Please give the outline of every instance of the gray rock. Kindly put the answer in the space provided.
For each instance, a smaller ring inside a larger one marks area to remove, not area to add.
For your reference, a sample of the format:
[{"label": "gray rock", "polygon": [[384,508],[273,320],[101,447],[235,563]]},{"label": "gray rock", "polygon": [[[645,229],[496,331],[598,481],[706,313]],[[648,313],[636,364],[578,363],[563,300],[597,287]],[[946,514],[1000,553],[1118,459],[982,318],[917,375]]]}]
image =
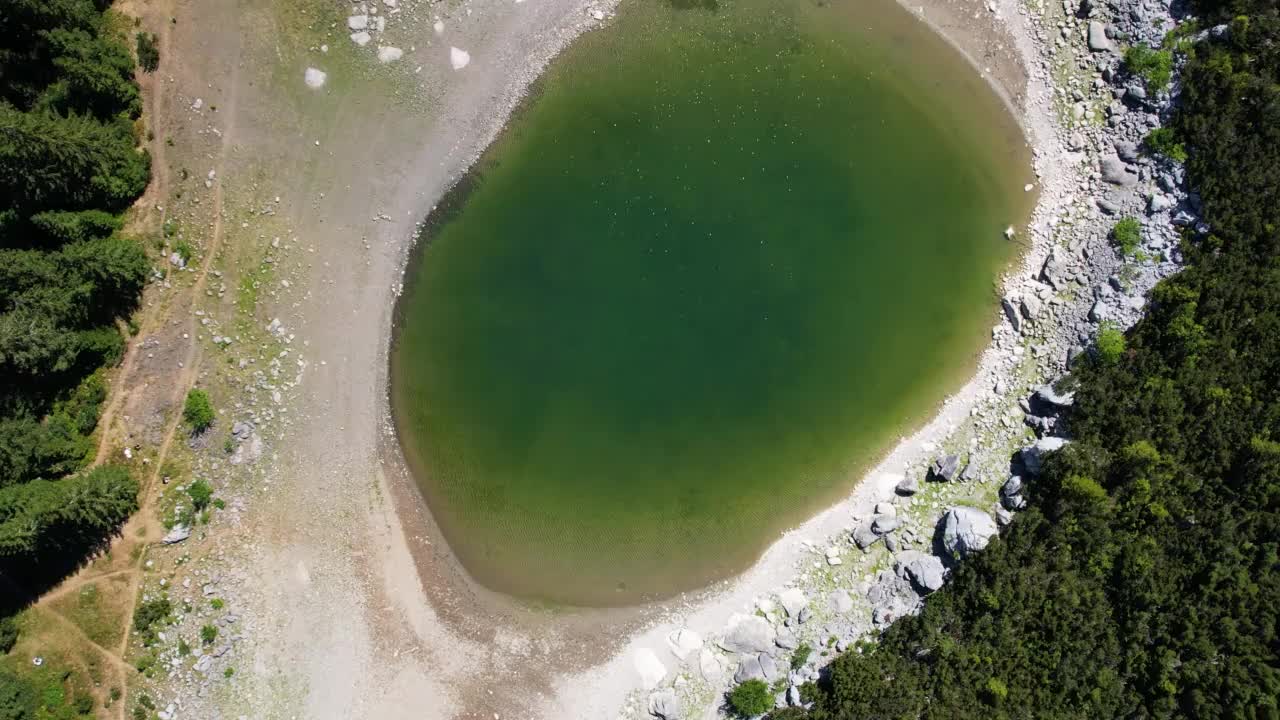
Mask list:
[{"label": "gray rock", "polygon": [[1126,187],[1134,185],[1138,182],[1138,177],[1127,169],[1124,163],[1115,155],[1103,156],[1100,162],[1100,167],[1102,179],[1111,184]]},{"label": "gray rock", "polygon": [[1136,162],[1138,159],[1138,147],[1137,143],[1129,141],[1115,141],[1114,147],[1119,158],[1126,162]]},{"label": "gray rock", "polygon": [[761,653],[758,657],[758,662],[762,672],[763,677],[766,681],[771,683],[783,677],[783,673],[780,670],[773,656],[767,653]]},{"label": "gray rock", "polygon": [[802,625],[806,623],[810,619],[812,612],[810,608],[807,606],[801,610],[797,618],[798,623]]},{"label": "gray rock", "polygon": [[842,614],[850,612],[854,606],[853,600],[847,591],[841,589],[832,592],[829,596],[829,602],[831,607],[838,613]]},{"label": "gray rock", "polygon": [[1113,44],[1107,34],[1107,27],[1101,22],[1096,20],[1092,20],[1088,22],[1087,39],[1088,46],[1091,51],[1096,52],[1112,51],[1114,48]]},{"label": "gray rock", "polygon": [[999,531],[993,519],[986,513],[973,507],[959,506],[948,510],[941,521],[943,545],[950,553],[961,556],[983,549]]},{"label": "gray rock", "polygon": [[1022,492],[1023,484],[1021,476],[1013,475],[1003,484],[999,492],[1003,496],[1016,495]]},{"label": "gray rock", "polygon": [[865,552],[873,545],[881,539],[881,535],[874,532],[871,523],[862,522],[852,533],[851,536],[853,541],[857,547]]},{"label": "gray rock", "polygon": [[1015,332],[1020,332],[1021,328],[1022,319],[1015,302],[1015,297],[1007,296],[1001,299],[1002,308],[1006,316]]},{"label": "gray rock", "polygon": [[191,530],[188,525],[175,525],[162,539],[163,544],[173,544],[184,541],[189,538],[191,534]]},{"label": "gray rock", "polygon": [[895,485],[895,491],[898,495],[909,496],[916,494],[919,490],[919,481],[917,477],[913,476],[908,476]]},{"label": "gray rock", "polygon": [[895,563],[897,570],[905,575],[922,594],[930,593],[942,587],[945,581],[945,569],[939,557],[919,551],[910,550],[899,553],[895,558]]},{"label": "gray rock", "polygon": [[1024,509],[1026,505],[1026,499],[1019,493],[1015,493],[1002,496],[1000,506],[1010,511],[1018,511]]},{"label": "gray rock", "polygon": [[778,647],[789,650],[793,650],[798,647],[799,641],[794,632],[787,628],[784,628],[779,630],[775,638],[775,643]]},{"label": "gray rock", "polygon": [[684,717],[681,704],[673,689],[668,688],[650,695],[648,707],[650,715],[665,720],[680,720]]},{"label": "gray rock", "polygon": [[1001,505],[997,505],[995,509],[995,517],[998,524],[1002,526],[1006,526],[1013,521],[1013,513]]},{"label": "gray rock", "polygon": [[892,532],[900,526],[901,520],[897,517],[885,515],[876,516],[870,528],[875,534],[883,536]]},{"label": "gray rock", "polygon": [[1025,470],[1032,476],[1037,475],[1042,471],[1044,458],[1048,453],[1058,450],[1069,442],[1065,439],[1056,437],[1046,437],[1038,440],[1034,443],[1020,450],[1019,455]]},{"label": "gray rock", "polygon": [[1096,202],[1099,208],[1107,215],[1113,215],[1121,211],[1121,207],[1116,203],[1110,200],[1104,198],[1100,198]]},{"label": "gray rock", "polygon": [[753,655],[742,656],[737,670],[734,676],[734,682],[739,683],[754,679],[764,680],[764,671],[761,665],[760,658],[763,655]]},{"label": "gray rock", "polygon": [[1175,204],[1174,200],[1167,195],[1159,193],[1155,193],[1151,197],[1148,205],[1150,213],[1158,213],[1172,208]]},{"label": "gray rock", "polygon": [[1022,297],[1020,303],[1020,308],[1023,315],[1027,320],[1032,321],[1040,314],[1042,308],[1042,304],[1038,297],[1029,294]]},{"label": "gray rock", "polygon": [[791,685],[788,689],[786,695],[786,700],[789,706],[798,706],[802,704],[802,700],[799,688],[795,685]]},{"label": "gray rock", "polygon": [[1073,405],[1074,401],[1074,392],[1059,392],[1054,388],[1052,383],[1048,383],[1037,388],[1035,392],[1036,398],[1040,401],[1056,407],[1064,408]]},{"label": "gray rock", "polygon": [[891,534],[884,536],[884,542],[887,549],[892,553],[896,553],[900,548],[900,544],[896,535]]},{"label": "gray rock", "polygon": [[940,457],[935,460],[930,469],[931,476],[936,480],[947,482],[952,482],[958,475],[960,468],[960,455],[952,454]]},{"label": "gray rock", "polygon": [[798,588],[791,588],[779,593],[779,599],[780,603],[789,617],[796,617],[808,604],[808,599],[803,591]]},{"label": "gray rock", "polygon": [[774,636],[774,631],[772,627],[764,618],[753,615],[743,615],[739,614],[731,617],[725,633],[718,643],[725,651],[740,653],[758,653],[766,650],[773,646]]},{"label": "gray rock", "polygon": [[1069,275],[1067,262],[1061,257],[1057,251],[1051,251],[1044,263],[1041,269],[1040,275],[1041,279],[1056,289],[1061,289],[1064,284],[1067,277]]}]

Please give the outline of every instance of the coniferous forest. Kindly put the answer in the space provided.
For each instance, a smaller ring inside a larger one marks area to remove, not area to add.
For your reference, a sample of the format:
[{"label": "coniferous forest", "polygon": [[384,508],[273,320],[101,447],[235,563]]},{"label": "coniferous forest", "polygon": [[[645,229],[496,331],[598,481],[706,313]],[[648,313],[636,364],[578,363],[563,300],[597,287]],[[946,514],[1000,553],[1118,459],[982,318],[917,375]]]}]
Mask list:
[{"label": "coniferous forest", "polygon": [[1192,187],[1200,192],[1211,235],[1183,238],[1187,268],[1152,291],[1147,316],[1128,333],[1123,354],[1112,362],[1096,359],[1075,371],[1077,401],[1068,419],[1074,442],[1047,462],[1045,474],[1031,487],[1032,503],[987,550],[965,561],[947,587],[928,598],[921,614],[892,625],[877,642],[837,657],[819,685],[807,688],[814,708],[778,710],[772,718],[839,719],[1053,717],[1106,718],[1280,718],[1280,422],[1280,15],[1274,0],[1207,0],[1197,8],[1202,27],[1230,25],[1194,47],[1182,74],[1183,94],[1171,127],[1190,154],[1187,168]]},{"label": "coniferous forest", "polygon": [[0,4],[0,158],[0,579],[0,591],[11,601],[25,593],[22,576],[72,564],[122,522],[136,506],[137,484],[125,467],[102,465],[92,469],[94,432],[106,393],[100,369],[120,359],[128,330],[124,321],[135,306],[150,268],[142,244],[120,234],[123,213],[146,188],[151,166],[138,138],[141,103],[125,19],[109,12],[103,0],[6,0]]}]

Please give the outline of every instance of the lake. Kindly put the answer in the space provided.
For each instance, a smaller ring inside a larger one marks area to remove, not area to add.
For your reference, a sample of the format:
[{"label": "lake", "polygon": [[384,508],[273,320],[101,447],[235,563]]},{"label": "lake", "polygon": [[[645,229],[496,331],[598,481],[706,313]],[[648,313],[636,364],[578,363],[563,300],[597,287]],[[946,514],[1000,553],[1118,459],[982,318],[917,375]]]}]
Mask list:
[{"label": "lake", "polygon": [[480,584],[520,597],[569,605],[624,605],[698,588],[747,568],[778,535],[847,493],[860,475],[968,376],[996,318],[995,281],[1019,250],[1002,232],[1028,215],[1031,157],[1014,117],[962,56],[897,5],[885,0],[817,4],[792,0],[646,2],[624,2],[615,21],[584,36],[555,61],[498,141],[434,213],[406,274],[392,354],[392,404],[402,447],[431,511],[460,561]]}]

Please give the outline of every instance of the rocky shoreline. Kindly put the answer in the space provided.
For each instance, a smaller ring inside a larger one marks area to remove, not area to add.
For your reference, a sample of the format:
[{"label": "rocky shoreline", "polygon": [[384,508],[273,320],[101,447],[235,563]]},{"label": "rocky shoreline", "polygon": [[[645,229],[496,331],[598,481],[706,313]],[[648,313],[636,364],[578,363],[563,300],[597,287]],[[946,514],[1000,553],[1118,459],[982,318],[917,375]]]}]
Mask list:
[{"label": "rocky shoreline", "polygon": [[[1178,239],[1183,231],[1208,232],[1198,217],[1199,198],[1188,192],[1179,162],[1152,154],[1142,141],[1171,115],[1179,84],[1161,90],[1126,68],[1122,48],[1140,43],[1158,48],[1176,24],[1168,0],[1114,0],[1108,5],[1088,1],[1041,5],[1033,0],[1011,0],[1009,8],[985,5],[1012,30],[1031,78],[1023,119],[1033,139],[1042,194],[1027,231],[1031,244],[1021,271],[1005,278],[1001,300],[1002,315],[974,382],[950,402],[968,405],[968,418],[934,436],[923,430],[901,472],[889,467],[874,485],[884,495],[850,514],[837,535],[800,541],[810,551],[786,583],[758,596],[711,632],[684,625],[665,634],[667,648],[636,648],[632,660],[641,685],[622,708],[621,717],[698,718],[716,713],[724,692],[736,683],[757,678],[772,686],[777,707],[801,704],[799,685],[817,679],[829,660],[921,607],[924,597],[942,586],[952,569],[969,553],[981,551],[1024,504],[1023,487],[1035,481],[1043,455],[1069,442],[1069,431],[1058,423],[1059,412],[1072,403],[1072,394],[1058,383],[1104,328],[1126,329],[1142,316],[1147,291],[1182,265]],[[1126,217],[1140,226],[1140,246],[1120,252],[1113,239],[1115,224]]]}]

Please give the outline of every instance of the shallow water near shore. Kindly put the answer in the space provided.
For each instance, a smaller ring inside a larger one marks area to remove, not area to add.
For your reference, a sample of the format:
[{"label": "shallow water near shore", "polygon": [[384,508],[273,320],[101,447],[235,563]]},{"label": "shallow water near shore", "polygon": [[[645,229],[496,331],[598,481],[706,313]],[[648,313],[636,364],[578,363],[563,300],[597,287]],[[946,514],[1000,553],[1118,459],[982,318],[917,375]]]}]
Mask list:
[{"label": "shallow water near shore", "polygon": [[679,4],[625,2],[611,25],[582,37],[553,64],[530,101],[431,222],[431,230],[407,271],[392,359],[392,401],[402,446],[432,512],[463,566],[483,585],[519,596],[575,605],[627,605],[697,588],[742,570],[781,532],[849,490],[857,475],[967,374],[994,318],[993,282],[1018,249],[1001,232],[1029,212],[1030,152],[1000,100],[957,52],[890,0],[837,3],[683,0]]}]

